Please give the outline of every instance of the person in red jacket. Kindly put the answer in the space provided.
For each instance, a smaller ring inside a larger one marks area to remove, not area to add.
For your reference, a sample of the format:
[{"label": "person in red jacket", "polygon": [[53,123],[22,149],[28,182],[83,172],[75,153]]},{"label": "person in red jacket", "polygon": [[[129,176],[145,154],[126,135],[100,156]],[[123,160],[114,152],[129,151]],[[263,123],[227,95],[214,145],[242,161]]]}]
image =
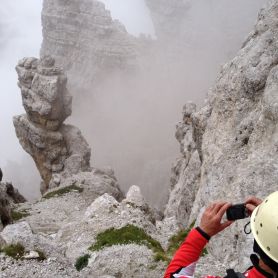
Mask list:
[{"label": "person in red jacket", "polygon": [[[267,277],[268,278],[277,277],[278,269],[278,191],[273,193],[263,201],[255,197],[251,197],[246,200],[245,205],[251,216],[251,230],[254,237],[254,252],[260,256],[258,258],[255,254],[251,255],[251,259],[253,266],[248,269],[244,274],[238,273],[233,270],[227,270],[227,277],[236,278],[236,277],[261,278]],[[194,272],[199,258],[204,248],[210,239],[212,237],[228,227],[234,222],[230,221],[222,221],[223,216],[231,204],[226,202],[215,202],[206,208],[201,218],[200,226],[191,230],[187,237],[174,256],[165,273],[164,278],[189,278],[194,276]],[[220,276],[205,275],[202,277],[213,278],[217,278]]]}]

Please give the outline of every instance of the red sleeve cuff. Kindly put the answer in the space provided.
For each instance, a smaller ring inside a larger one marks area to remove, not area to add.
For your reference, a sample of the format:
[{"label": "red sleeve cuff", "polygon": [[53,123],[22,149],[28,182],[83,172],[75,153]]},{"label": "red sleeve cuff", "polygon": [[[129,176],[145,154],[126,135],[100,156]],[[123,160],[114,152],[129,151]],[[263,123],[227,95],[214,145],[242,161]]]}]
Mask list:
[{"label": "red sleeve cuff", "polygon": [[181,269],[186,267],[195,262],[197,262],[205,246],[208,242],[208,241],[196,228],[192,230],[191,230],[188,235],[187,237],[174,256],[171,262],[166,271],[165,278],[170,278],[171,274],[175,273]]}]

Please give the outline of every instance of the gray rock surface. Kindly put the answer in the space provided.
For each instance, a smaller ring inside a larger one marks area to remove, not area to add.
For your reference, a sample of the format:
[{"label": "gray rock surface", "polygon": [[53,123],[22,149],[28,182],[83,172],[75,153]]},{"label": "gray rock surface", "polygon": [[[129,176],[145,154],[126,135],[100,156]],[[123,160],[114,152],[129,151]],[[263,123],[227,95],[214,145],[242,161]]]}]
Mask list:
[{"label": "gray rock surface", "polygon": [[[137,278],[144,277],[148,277],[161,278],[165,268],[165,265],[162,263],[154,263],[153,258],[153,252],[145,246],[140,246],[133,244],[126,244],[128,245],[117,246],[113,246],[105,249],[92,255],[92,259],[89,263],[89,266],[93,271],[97,277],[107,274],[112,275],[116,277],[126,277],[124,278],[133,277]],[[110,257],[109,264],[105,264],[103,263]]]},{"label": "gray rock surface", "polygon": [[193,202],[194,202],[200,181],[200,169],[201,163],[200,156],[197,150],[197,146],[193,137],[192,115],[196,111],[196,107],[193,103],[189,103],[184,106],[183,113],[183,120],[177,125],[176,138],[180,144],[180,151],[182,156],[177,161],[172,169],[171,186],[171,193],[164,213],[166,217],[175,217],[181,227],[188,222]]},{"label": "gray rock surface", "polygon": [[[156,228],[156,224],[151,211],[146,211],[146,204],[142,202],[143,198],[137,187],[133,186],[129,193],[129,198],[119,202],[113,197],[107,193],[97,198],[90,205],[89,200],[96,197],[84,184],[84,188],[84,192],[71,192],[33,203],[26,203],[18,206],[17,210],[23,210],[28,211],[28,216],[13,225],[8,225],[0,234],[7,244],[18,243],[23,244],[26,250],[26,255],[35,250],[42,250],[46,255],[48,261],[40,263],[28,260],[19,265],[13,262],[18,271],[15,277],[28,277],[28,273],[34,272],[35,277],[48,277],[53,265],[61,265],[56,271],[61,271],[71,267],[79,256],[87,253],[91,256],[88,267],[79,273],[73,270],[71,274],[62,272],[60,277],[101,277],[107,275],[118,277],[145,277],[148,273],[160,278],[165,268],[165,264],[154,261],[154,254],[149,248],[132,244],[119,246],[113,246],[93,253],[87,249],[95,242],[97,234],[110,228],[119,228],[128,224],[132,224],[142,228],[157,240],[161,240],[160,235],[161,230]],[[6,276],[15,272],[9,267],[11,260],[5,257],[0,257],[0,265]],[[32,269],[28,270],[28,264]],[[56,260],[52,261],[53,256]],[[167,242],[166,238],[162,239]]]},{"label": "gray rock surface", "polygon": [[45,56],[40,60],[33,58],[25,58],[20,61],[16,68],[19,80],[18,84],[21,90],[23,105],[27,114],[14,117],[14,124],[17,136],[24,150],[30,154],[33,158],[39,171],[43,181],[41,191],[45,192],[49,187],[53,174],[63,173],[65,177],[69,175],[84,171],[90,170],[90,157],[91,153],[90,148],[78,129],[72,126],[63,124],[64,120],[71,114],[71,105],[72,99],[68,92],[66,87],[67,79],[61,70],[55,66],[55,60],[49,56]]},{"label": "gray rock surface", "polygon": [[[185,196],[185,203],[191,204],[192,208],[189,212],[186,205],[180,215],[184,215],[184,225],[189,225],[192,220],[197,218],[202,208],[212,201],[222,199],[234,203],[243,202],[247,196],[252,195],[263,197],[278,189],[277,184],[277,169],[276,165],[277,155],[276,149],[277,145],[277,114],[276,99],[277,92],[278,36],[277,21],[278,1],[270,1],[268,7],[260,12],[254,31],[250,33],[242,48],[234,59],[223,67],[215,84],[210,91],[207,98],[207,104],[199,111],[192,114],[192,131],[180,132],[182,155],[186,143],[192,145],[192,138],[202,164],[194,170],[202,174],[196,184],[194,180],[188,184],[192,170],[180,184],[179,182],[184,175],[184,167],[177,168],[177,181],[172,192],[169,205],[172,201],[179,197],[179,189],[192,192]],[[251,250],[252,237],[244,235],[243,226],[248,220],[237,221],[230,229],[211,242],[210,251],[216,258],[231,266],[237,266],[243,270],[249,263],[248,254]],[[196,197],[192,203],[192,197],[194,190],[198,190]],[[180,165],[187,161],[184,157]]]},{"label": "gray rock surface", "polygon": [[70,260],[74,261],[92,245],[95,241],[97,234],[111,228],[118,229],[130,224],[143,228],[147,233],[156,239],[160,239],[155,224],[155,220],[151,212],[147,213],[135,204],[131,202],[126,202],[126,200],[119,202],[114,198],[106,193],[95,200],[85,211],[83,218],[79,218],[63,226],[59,231],[57,235],[57,240],[67,246],[66,249],[66,255]]}]

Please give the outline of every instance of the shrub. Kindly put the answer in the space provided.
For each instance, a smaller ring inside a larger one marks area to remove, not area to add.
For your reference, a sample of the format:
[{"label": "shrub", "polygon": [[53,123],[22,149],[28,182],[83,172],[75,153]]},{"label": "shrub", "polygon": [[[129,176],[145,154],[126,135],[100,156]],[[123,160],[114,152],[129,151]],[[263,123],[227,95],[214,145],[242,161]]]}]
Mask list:
[{"label": "shrub", "polygon": [[80,193],[83,192],[84,189],[80,187],[75,185],[71,185],[71,186],[64,187],[59,189],[58,190],[47,193],[45,196],[43,196],[44,199],[48,199],[59,196],[66,194],[70,192],[76,191]]},{"label": "shrub", "polygon": [[90,256],[91,255],[87,254],[83,256],[81,256],[76,260],[75,267],[78,271],[80,271],[87,266],[89,261]]}]

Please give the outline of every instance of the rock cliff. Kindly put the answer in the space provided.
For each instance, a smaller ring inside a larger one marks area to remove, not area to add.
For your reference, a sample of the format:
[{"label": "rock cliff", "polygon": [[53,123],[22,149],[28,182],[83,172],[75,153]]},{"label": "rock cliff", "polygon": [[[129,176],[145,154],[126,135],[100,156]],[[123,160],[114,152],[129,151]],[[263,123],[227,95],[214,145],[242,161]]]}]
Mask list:
[{"label": "rock cliff", "polygon": [[76,0],[72,1],[58,0],[44,0],[42,13],[43,41],[41,49],[41,56],[48,55],[52,55],[56,60],[58,65],[63,67],[68,73],[70,89],[83,89],[84,94],[84,88],[89,89],[103,78],[104,72],[106,77],[110,73],[121,71],[126,72],[133,70],[136,64],[136,51],[134,38],[126,32],[125,27],[118,21],[112,20],[110,12],[106,10],[104,4],[95,0]]},{"label": "rock cliff", "polygon": [[[243,202],[247,196],[252,195],[263,197],[278,189],[277,169],[275,161],[277,160],[277,116],[278,32],[277,25],[278,1],[271,1],[266,9],[260,12],[257,23],[235,58],[230,62],[223,66],[215,84],[208,94],[206,105],[197,112],[191,111],[189,127],[181,130],[181,126],[185,128],[188,121],[186,117],[178,128],[179,140],[181,144],[183,158],[173,170],[179,174],[174,175],[174,184],[169,205],[171,204],[171,200],[179,200],[179,192],[190,190],[190,186],[194,186],[189,198],[185,200],[186,205],[180,202],[178,209],[184,213],[178,213],[177,218],[183,215],[184,223],[189,224],[192,220],[197,218],[202,208],[212,201],[220,199],[231,201],[232,203]],[[238,265],[245,267],[248,263],[248,254],[251,250],[248,242],[253,241],[243,233],[243,225],[246,221],[238,221],[217,239],[211,243],[210,250],[216,258],[223,258],[223,250],[226,250],[224,261],[233,266]],[[190,169],[183,151],[186,144],[195,146],[189,150],[189,156],[197,155],[197,160],[201,162],[199,169],[195,168],[195,172],[200,174],[199,179],[192,179],[192,171],[184,177],[184,173]],[[237,254],[241,254],[240,262]],[[187,210],[191,205],[193,210]],[[197,190],[196,197],[192,197]]]}]

